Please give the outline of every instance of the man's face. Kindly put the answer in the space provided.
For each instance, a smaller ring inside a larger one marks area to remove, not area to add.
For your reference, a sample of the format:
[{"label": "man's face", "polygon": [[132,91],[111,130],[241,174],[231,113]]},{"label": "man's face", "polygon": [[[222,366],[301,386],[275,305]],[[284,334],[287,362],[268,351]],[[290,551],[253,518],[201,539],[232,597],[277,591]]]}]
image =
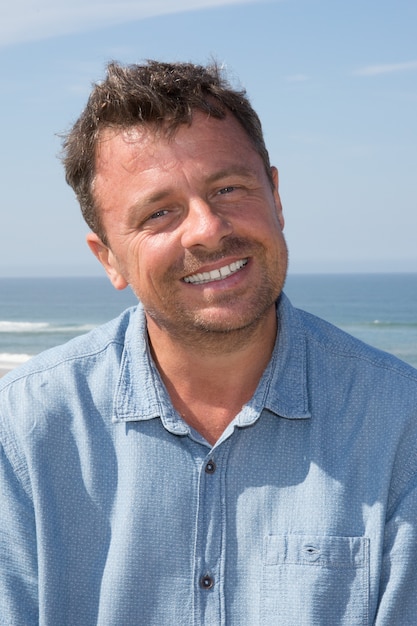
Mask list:
[{"label": "man's face", "polygon": [[149,322],[179,338],[194,332],[221,332],[247,328],[274,314],[275,301],[283,286],[287,264],[287,251],[282,233],[283,223],[276,169],[271,170],[276,188],[271,187],[263,162],[238,122],[230,114],[221,121],[196,112],[191,126],[182,125],[172,138],[151,128],[138,127],[125,131],[107,129],[102,136],[97,154],[94,190],[108,242],[105,247],[94,233],[88,237],[90,247],[104,265],[114,286],[120,290],[129,284],[143,304]]}]

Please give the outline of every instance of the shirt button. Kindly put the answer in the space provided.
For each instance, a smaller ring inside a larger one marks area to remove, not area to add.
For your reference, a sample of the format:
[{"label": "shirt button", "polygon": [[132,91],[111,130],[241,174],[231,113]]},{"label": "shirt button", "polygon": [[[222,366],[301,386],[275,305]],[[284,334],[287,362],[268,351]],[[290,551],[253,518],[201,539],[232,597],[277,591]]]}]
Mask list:
[{"label": "shirt button", "polygon": [[214,585],[214,579],[209,575],[205,575],[200,578],[200,587],[203,589],[207,590],[211,589]]},{"label": "shirt button", "polygon": [[210,460],[211,461],[208,461],[205,467],[205,472],[209,474],[213,474],[216,470],[216,465],[214,461]]}]

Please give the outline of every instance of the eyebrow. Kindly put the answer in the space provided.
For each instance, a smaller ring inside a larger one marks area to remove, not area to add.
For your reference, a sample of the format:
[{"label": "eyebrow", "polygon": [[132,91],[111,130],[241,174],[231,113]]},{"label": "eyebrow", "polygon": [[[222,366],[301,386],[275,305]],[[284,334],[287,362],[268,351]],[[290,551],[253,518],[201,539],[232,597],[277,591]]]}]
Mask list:
[{"label": "eyebrow", "polygon": [[248,178],[254,176],[253,171],[249,168],[245,166],[241,165],[232,165],[216,172],[211,175],[207,178],[207,182],[210,183],[216,182],[221,179],[226,177],[235,175]]}]

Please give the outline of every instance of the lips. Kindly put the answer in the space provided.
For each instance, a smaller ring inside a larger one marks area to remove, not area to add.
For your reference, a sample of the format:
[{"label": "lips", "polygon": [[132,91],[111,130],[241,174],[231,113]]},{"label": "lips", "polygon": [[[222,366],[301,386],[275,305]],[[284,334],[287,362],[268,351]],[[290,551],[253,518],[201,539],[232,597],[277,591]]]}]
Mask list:
[{"label": "lips", "polygon": [[199,285],[214,281],[220,281],[241,270],[248,263],[248,259],[245,258],[211,271],[192,274],[184,278],[184,282],[196,285]]}]

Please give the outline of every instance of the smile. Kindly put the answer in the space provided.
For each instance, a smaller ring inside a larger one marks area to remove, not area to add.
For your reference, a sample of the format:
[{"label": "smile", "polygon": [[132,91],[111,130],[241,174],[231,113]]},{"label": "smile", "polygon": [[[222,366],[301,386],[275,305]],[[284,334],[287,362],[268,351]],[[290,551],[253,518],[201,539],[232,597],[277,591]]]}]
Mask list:
[{"label": "smile", "polygon": [[188,276],[184,278],[184,282],[198,285],[213,281],[217,281],[222,280],[235,273],[242,269],[248,263],[248,259],[243,259],[224,266],[220,268],[207,272],[198,273]]}]

